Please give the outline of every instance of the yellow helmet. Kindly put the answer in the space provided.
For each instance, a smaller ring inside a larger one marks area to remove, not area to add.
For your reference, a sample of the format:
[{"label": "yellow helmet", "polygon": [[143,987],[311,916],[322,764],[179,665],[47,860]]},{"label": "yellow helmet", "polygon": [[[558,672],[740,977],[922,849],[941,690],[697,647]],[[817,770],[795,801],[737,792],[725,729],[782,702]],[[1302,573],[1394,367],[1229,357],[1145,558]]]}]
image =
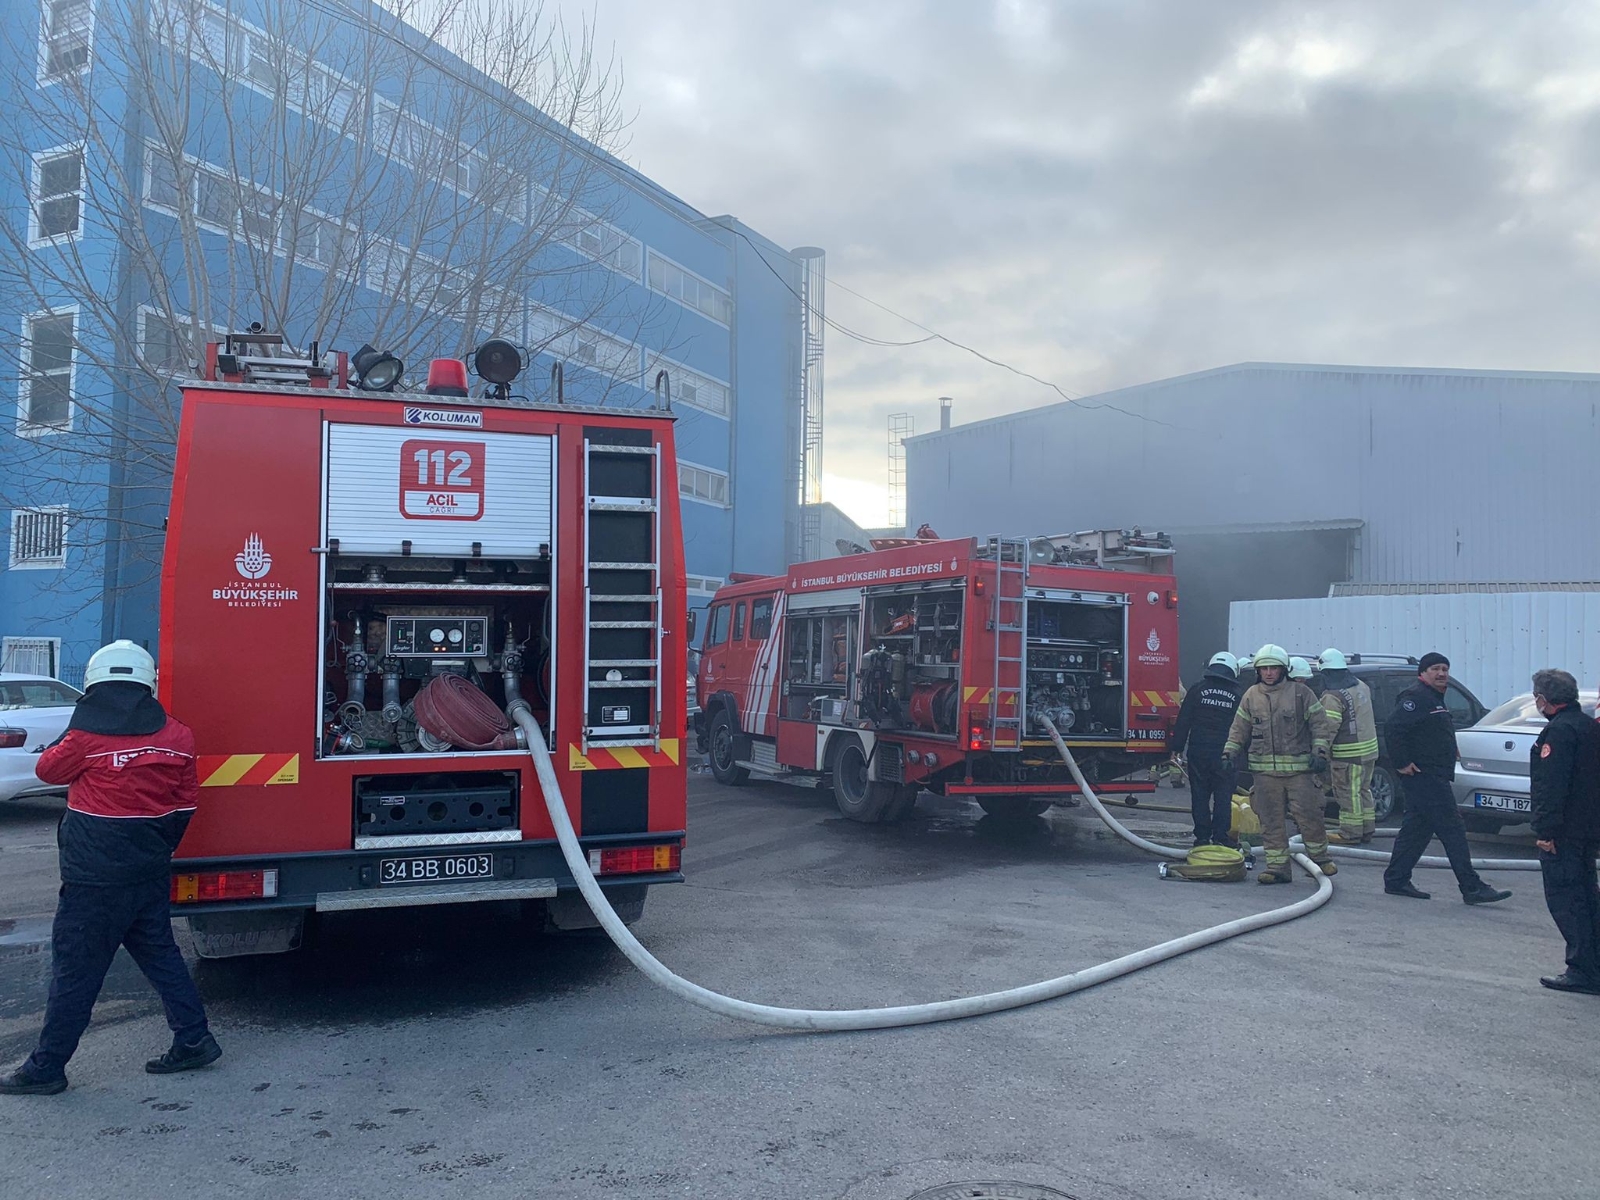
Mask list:
[{"label": "yellow helmet", "polygon": [[1252,665],[1258,669],[1263,666],[1276,665],[1288,670],[1290,664],[1288,652],[1278,645],[1269,643],[1262,646],[1252,657]]},{"label": "yellow helmet", "polygon": [[1291,656],[1288,674],[1290,679],[1309,680],[1312,676],[1312,670],[1310,664],[1305,658],[1298,656]]}]

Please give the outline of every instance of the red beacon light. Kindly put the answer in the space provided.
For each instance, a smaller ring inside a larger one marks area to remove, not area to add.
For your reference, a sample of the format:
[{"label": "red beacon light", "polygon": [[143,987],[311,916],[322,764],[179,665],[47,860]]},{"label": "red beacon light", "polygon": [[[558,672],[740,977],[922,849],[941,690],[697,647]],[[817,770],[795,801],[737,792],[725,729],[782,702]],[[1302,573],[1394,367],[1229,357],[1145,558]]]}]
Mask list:
[{"label": "red beacon light", "polygon": [[435,358],[430,363],[425,390],[427,394],[444,396],[463,397],[468,396],[466,363],[462,360],[449,358]]}]

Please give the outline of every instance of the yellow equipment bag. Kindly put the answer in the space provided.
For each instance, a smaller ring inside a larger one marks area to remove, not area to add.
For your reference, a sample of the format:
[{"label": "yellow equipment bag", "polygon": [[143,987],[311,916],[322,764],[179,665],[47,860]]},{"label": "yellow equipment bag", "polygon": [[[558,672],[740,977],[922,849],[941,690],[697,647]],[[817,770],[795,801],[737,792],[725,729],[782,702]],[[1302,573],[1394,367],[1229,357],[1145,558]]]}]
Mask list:
[{"label": "yellow equipment bag", "polygon": [[1232,798],[1230,832],[1236,840],[1242,835],[1257,836],[1260,832],[1260,822],[1250,803],[1250,794],[1245,791],[1236,791]]},{"label": "yellow equipment bag", "polygon": [[1205,845],[1192,848],[1184,862],[1160,863],[1159,872],[1163,878],[1193,881],[1236,882],[1244,880],[1246,873],[1246,858],[1241,851],[1229,847],[1214,845]]}]

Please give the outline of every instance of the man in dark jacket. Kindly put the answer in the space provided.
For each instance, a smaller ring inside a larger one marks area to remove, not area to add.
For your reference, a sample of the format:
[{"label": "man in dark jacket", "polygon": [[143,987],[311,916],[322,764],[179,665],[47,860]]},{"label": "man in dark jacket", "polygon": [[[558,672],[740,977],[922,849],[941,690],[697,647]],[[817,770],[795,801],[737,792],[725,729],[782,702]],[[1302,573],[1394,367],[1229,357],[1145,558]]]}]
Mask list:
[{"label": "man in dark jacket", "polygon": [[1186,692],[1172,735],[1172,754],[1185,757],[1190,790],[1195,844],[1237,845],[1230,832],[1236,772],[1222,764],[1222,752],[1243,691],[1237,680],[1237,660],[1225,650],[1213,655],[1201,681]]},{"label": "man in dark jacket", "polygon": [[1401,693],[1388,723],[1388,752],[1402,779],[1404,806],[1402,822],[1384,878],[1385,893],[1419,899],[1431,898],[1412,883],[1411,874],[1430,840],[1437,835],[1445,849],[1465,903],[1471,904],[1491,903],[1509,898],[1513,893],[1488,886],[1473,868],[1465,831],[1451,787],[1457,756],[1454,723],[1443,698],[1449,682],[1449,660],[1440,653],[1427,653],[1420,661],[1418,682]]},{"label": "man in dark jacket", "polygon": [[202,1001],[173,938],[169,906],[171,858],[195,810],[198,791],[193,735],[186,725],[168,716],[153,694],[156,671],[150,654],[130,641],[117,641],[93,654],[86,670],[86,693],[77,703],[66,734],[42,754],[35,773],[46,783],[69,785],[68,808],[58,833],[61,886],[52,937],[52,976],[43,1029],[36,1050],[22,1066],[0,1078],[0,1094],[56,1094],[68,1087],[64,1067],[76,1049],[116,950],[123,945],[160,995],[175,1042],[164,1055],[145,1064],[148,1072],[162,1074],[206,1066],[222,1054],[209,1028]]},{"label": "man in dark jacket", "polygon": [[1600,725],[1580,711],[1576,679],[1564,670],[1540,670],[1532,678],[1535,704],[1548,721],[1531,751],[1530,768],[1532,819],[1548,908],[1566,943],[1566,970],[1560,975],[1540,978],[1543,987],[1600,995],[1600,888],[1597,884],[1595,857],[1600,845]]}]

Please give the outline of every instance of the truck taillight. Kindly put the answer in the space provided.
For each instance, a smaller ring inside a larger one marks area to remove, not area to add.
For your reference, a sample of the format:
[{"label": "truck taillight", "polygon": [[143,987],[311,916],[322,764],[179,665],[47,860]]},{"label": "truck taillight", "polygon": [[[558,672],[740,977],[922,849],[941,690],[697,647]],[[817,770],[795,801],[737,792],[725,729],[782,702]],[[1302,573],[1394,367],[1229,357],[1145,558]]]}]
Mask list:
[{"label": "truck taillight", "polygon": [[622,847],[594,850],[589,851],[590,870],[597,875],[639,874],[681,870],[681,843],[661,844],[663,845]]},{"label": "truck taillight", "polygon": [[278,869],[214,871],[178,874],[172,878],[170,896],[171,902],[180,904],[219,901],[272,898],[278,895]]},{"label": "truck taillight", "polygon": [[1174,609],[1178,607],[1178,591],[1174,589],[1166,591],[1165,595],[1166,607],[1170,609]]},{"label": "truck taillight", "polygon": [[975,723],[970,725],[968,737],[968,750],[973,751],[981,751],[984,747],[984,731],[982,725]]},{"label": "truck taillight", "polygon": [[27,735],[25,730],[7,727],[0,727],[0,749],[12,749],[25,747]]}]

